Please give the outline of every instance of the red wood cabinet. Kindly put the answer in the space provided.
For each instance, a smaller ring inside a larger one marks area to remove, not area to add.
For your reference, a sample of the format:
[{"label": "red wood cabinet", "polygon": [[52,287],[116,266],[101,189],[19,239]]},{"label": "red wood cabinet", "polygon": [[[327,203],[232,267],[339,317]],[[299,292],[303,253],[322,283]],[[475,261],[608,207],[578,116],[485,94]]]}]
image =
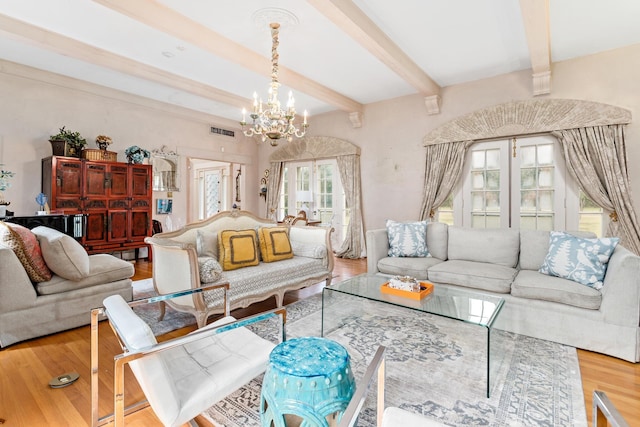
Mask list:
[{"label": "red wood cabinet", "polygon": [[152,173],[150,165],[129,164],[116,162],[96,161],[66,157],[52,156],[42,160],[42,192],[46,194],[52,211],[67,214],[83,213],[87,215],[81,242],[90,254],[145,247],[144,238],[151,235],[152,217],[152,189],[151,185]]}]

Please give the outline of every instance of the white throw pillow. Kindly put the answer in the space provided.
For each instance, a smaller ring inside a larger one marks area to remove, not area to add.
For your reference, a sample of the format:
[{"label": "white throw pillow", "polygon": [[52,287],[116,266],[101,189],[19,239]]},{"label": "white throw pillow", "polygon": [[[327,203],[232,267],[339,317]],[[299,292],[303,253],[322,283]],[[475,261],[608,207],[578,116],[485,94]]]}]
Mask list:
[{"label": "white throw pillow", "polygon": [[619,238],[603,238],[599,239],[579,238],[565,232],[551,232],[549,249],[546,258],[538,272],[571,280],[598,290],[602,288],[608,262],[619,241]]},{"label": "white throw pillow", "polygon": [[196,243],[196,250],[199,257],[212,257],[218,260],[218,240],[216,232],[205,231],[201,230],[197,230]]},{"label": "white throw pillow", "polygon": [[32,231],[39,241],[43,257],[49,269],[59,276],[66,279],[76,281],[80,280],[88,276],[90,272],[90,265],[89,256],[83,246],[72,237],[53,229],[43,226],[37,226]]}]

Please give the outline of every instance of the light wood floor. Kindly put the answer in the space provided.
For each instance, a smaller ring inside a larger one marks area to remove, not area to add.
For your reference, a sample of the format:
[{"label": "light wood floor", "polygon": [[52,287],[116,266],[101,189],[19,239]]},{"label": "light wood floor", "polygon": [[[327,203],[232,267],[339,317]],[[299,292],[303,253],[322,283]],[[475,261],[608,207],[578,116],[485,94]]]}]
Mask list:
[{"label": "light wood floor", "polygon": [[[85,426],[90,424],[90,332],[88,326],[10,346],[0,351],[0,425],[7,426]],[[640,364],[634,364],[591,352],[578,350],[588,419],[591,425],[592,414],[591,397],[594,389],[605,391],[631,426],[640,426]],[[119,346],[106,321],[100,323],[100,414],[104,415],[112,411],[113,356],[120,352]],[[337,259],[335,268],[336,282],[366,271],[366,260],[345,260]],[[148,408],[127,416],[127,426],[155,426],[160,425],[152,410]],[[47,385],[51,378],[73,370],[80,374],[80,379],[70,386],[60,389],[52,389]],[[126,377],[126,405],[142,400],[142,394],[130,371]],[[232,313],[238,318],[275,307],[275,302],[271,299]],[[318,284],[296,292],[289,292],[284,299],[287,304],[321,291],[323,284]],[[144,261],[137,261],[135,280],[151,277],[151,264]],[[194,328],[190,327],[165,335],[165,339],[183,334]],[[201,425],[208,425],[205,420],[197,419]]]}]

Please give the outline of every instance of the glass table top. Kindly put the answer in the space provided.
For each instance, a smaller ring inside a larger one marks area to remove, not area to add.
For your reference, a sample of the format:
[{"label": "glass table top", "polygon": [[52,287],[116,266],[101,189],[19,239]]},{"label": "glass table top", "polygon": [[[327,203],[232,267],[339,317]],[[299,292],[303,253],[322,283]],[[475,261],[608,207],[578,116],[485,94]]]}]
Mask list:
[{"label": "glass table top", "polygon": [[381,286],[389,281],[389,277],[362,274],[339,283],[332,283],[325,291],[337,292],[404,307],[477,325],[491,328],[504,303],[503,298],[477,292],[454,289],[436,284],[432,292],[420,300],[414,300],[409,298],[382,293]]}]

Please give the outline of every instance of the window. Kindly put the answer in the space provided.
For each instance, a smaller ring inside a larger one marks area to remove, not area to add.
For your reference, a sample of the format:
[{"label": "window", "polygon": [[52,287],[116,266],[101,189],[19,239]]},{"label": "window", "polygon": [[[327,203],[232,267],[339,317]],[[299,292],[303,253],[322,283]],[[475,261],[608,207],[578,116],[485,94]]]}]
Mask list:
[{"label": "window", "polygon": [[577,184],[565,171],[565,163],[558,140],[550,136],[538,136],[526,138],[475,143],[468,152],[460,186],[438,210],[438,221],[476,228],[512,228],[546,230],[589,230],[601,236],[604,225],[603,210],[596,205],[578,188]]}]

